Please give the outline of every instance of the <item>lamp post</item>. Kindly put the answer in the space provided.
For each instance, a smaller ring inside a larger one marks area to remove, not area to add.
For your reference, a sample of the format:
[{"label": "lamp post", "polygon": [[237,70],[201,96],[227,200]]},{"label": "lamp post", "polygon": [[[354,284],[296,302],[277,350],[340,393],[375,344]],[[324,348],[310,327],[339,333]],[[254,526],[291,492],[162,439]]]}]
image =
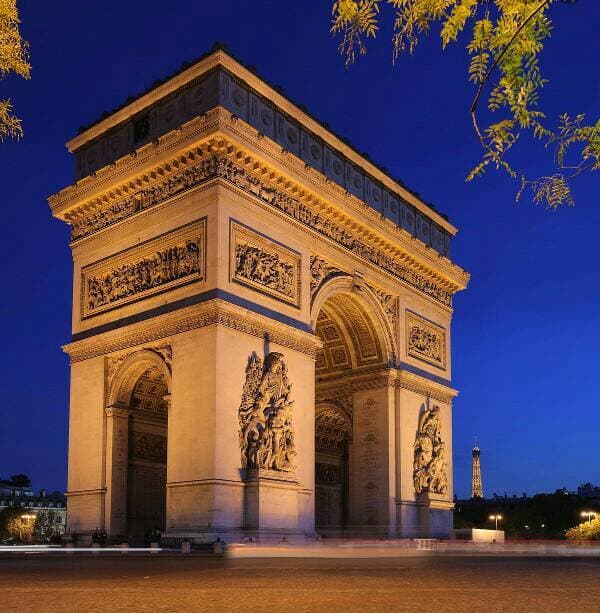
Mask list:
[{"label": "lamp post", "polygon": [[502,515],[498,514],[492,514],[494,515],[490,515],[489,518],[490,520],[495,521],[495,530],[498,530],[498,521],[503,519]]},{"label": "lamp post", "polygon": [[[29,531],[32,525],[29,521],[36,518],[36,514],[26,513],[19,516],[25,521],[28,533],[28,539],[32,539],[33,534],[29,534]],[[19,533],[20,539],[23,539],[23,534],[20,528],[19,529]]]},{"label": "lamp post", "polygon": [[592,521],[592,517],[595,518],[597,514],[596,512],[592,511],[582,511],[581,514],[582,517],[587,517],[587,521],[591,524]]}]

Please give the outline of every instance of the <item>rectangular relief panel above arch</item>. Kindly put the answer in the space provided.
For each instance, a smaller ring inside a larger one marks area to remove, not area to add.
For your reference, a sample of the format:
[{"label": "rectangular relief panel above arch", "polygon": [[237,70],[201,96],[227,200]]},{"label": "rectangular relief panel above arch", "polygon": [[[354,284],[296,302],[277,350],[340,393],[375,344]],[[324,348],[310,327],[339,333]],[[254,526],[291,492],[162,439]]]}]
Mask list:
[{"label": "rectangular relief panel above arch", "polygon": [[446,335],[446,329],[441,326],[410,311],[406,310],[405,324],[406,328],[406,351],[408,356],[430,364],[445,371],[447,368]]},{"label": "rectangular relief panel above arch", "polygon": [[179,228],[82,268],[81,275],[81,319],[85,320],[100,314],[194,282],[202,282],[206,280],[206,217],[199,221]]},{"label": "rectangular relief panel above arch", "polygon": [[230,218],[230,281],[247,287],[298,308],[301,306],[301,254]]}]

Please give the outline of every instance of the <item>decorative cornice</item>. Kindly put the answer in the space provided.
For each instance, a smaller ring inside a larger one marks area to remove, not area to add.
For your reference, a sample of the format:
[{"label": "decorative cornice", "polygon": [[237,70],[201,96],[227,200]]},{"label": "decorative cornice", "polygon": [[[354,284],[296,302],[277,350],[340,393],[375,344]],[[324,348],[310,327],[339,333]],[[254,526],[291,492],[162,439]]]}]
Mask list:
[{"label": "decorative cornice", "polygon": [[303,127],[307,128],[316,138],[328,144],[353,164],[361,168],[393,192],[399,193],[404,199],[433,220],[452,235],[456,234],[456,228],[437,212],[363,156],[328,130],[311,116],[222,50],[217,50],[190,67],[118,110],[72,139],[66,144],[71,153],[142,111],[159,102],[164,101],[183,87],[190,84],[213,69],[221,67],[243,82],[257,94],[275,105],[283,114],[293,118]]},{"label": "decorative cornice", "polygon": [[451,404],[453,399],[457,396],[459,392],[451,387],[431,380],[427,378],[410,372],[405,370],[399,370],[394,383],[396,387],[415,392],[429,397],[440,402]]},{"label": "decorative cornice", "polygon": [[105,408],[105,412],[107,417],[115,417],[128,418],[131,414],[131,410],[120,407],[112,406]]},{"label": "decorative cornice", "polygon": [[458,396],[458,391],[448,386],[419,375],[401,369],[389,368],[355,373],[339,376],[334,379],[317,382],[316,400],[322,402],[329,398],[347,395],[357,391],[390,387],[401,388],[418,393],[444,403],[450,404],[454,397]]},{"label": "decorative cornice", "polygon": [[[218,151],[240,166],[257,182],[270,186],[261,193],[249,192],[268,204],[276,206],[280,201],[266,192],[273,189],[300,204],[306,206],[318,216],[339,220],[338,227],[347,232],[349,228],[359,241],[367,246],[376,244],[380,254],[377,259],[388,259],[400,266],[404,264],[417,277],[428,278],[449,293],[465,288],[470,275],[389,220],[382,217],[376,210],[330,181],[321,173],[309,167],[294,156],[286,155],[278,144],[257,134],[255,129],[235,118],[221,106],[160,138],[157,144],[148,144],[138,150],[137,159],[123,158],[115,163],[115,169],[108,168],[98,172],[97,177],[84,180],[50,198],[51,206],[55,215],[74,225],[81,223],[81,218],[117,207],[114,215],[119,216],[125,207],[135,214],[164,201],[155,202],[157,191],[170,198],[219,176],[217,171],[201,172],[196,180],[180,179],[187,169],[198,169],[206,156]],[[255,157],[257,152],[263,153],[299,178],[293,181]],[[341,209],[357,216],[359,221],[339,213]],[[299,180],[308,180],[309,185],[300,185]],[[173,182],[182,189],[172,188]],[[120,179],[121,185],[113,187]],[[368,258],[372,264],[381,265]]]},{"label": "decorative cornice", "polygon": [[[458,289],[463,289],[469,281],[469,274],[448,259],[390,220],[384,217],[375,209],[332,181],[322,173],[308,165],[294,155],[290,155],[277,143],[266,137],[257,137],[256,130],[223,109],[222,118],[219,119],[219,134],[223,141],[224,150],[248,168],[266,178],[275,179],[278,187],[285,186],[290,189],[289,194],[319,209],[331,208],[330,202],[335,206],[335,217],[339,217],[339,208],[356,216],[360,221],[349,219],[350,225],[359,228],[374,240],[393,249],[399,246],[404,253],[398,253],[396,257],[403,260],[408,255],[415,254],[424,263],[423,273],[428,266],[433,270],[440,269],[451,283],[455,283]],[[285,172],[284,177],[272,166],[264,165],[263,159],[274,160]],[[393,235],[391,243],[388,236]]]},{"label": "decorative cornice", "polygon": [[321,342],[316,336],[290,327],[284,324],[275,324],[270,318],[250,312],[230,304],[220,299],[215,299],[200,304],[177,310],[171,313],[155,317],[148,321],[132,324],[126,328],[102,333],[89,338],[73,342],[63,346],[63,350],[69,354],[72,363],[133,347],[146,344],[194,329],[212,325],[219,325],[231,328],[263,339],[266,334],[271,342],[308,355],[314,359],[317,349],[321,347]]},{"label": "decorative cornice", "polygon": [[218,132],[222,109],[218,107],[184,124],[155,140],[140,147],[134,152],[119,159],[94,173],[83,178],[54,194],[48,198],[52,213],[56,217],[70,223],[73,217],[136,193],[144,188],[155,184],[179,169],[197,161],[209,151],[202,146],[206,140]]},{"label": "decorative cornice", "polygon": [[81,496],[88,495],[105,495],[107,490],[104,488],[95,488],[97,489],[81,490],[69,491],[65,493],[66,498],[67,497]]},{"label": "decorative cornice", "polygon": [[[348,221],[336,221],[340,218],[331,212],[324,212],[325,204],[321,203],[320,210],[302,202],[275,186],[275,181],[270,182],[249,171],[235,158],[237,163],[224,155],[216,155],[201,163],[202,170],[195,173],[193,168],[184,170],[166,180],[171,185],[178,185],[184,190],[216,177],[252,196],[321,236],[330,240],[359,258],[381,269],[411,287],[447,306],[451,306],[451,293],[459,288],[432,271],[426,276],[417,271],[414,260],[404,252],[392,251],[389,244],[382,250],[380,238],[377,244],[372,237],[361,236]],[[73,222],[74,237],[82,238],[111,224],[111,218],[94,214]],[[146,195],[136,195],[122,201],[128,216],[133,216],[146,201],[157,205],[160,200],[149,199]],[[145,190],[153,192],[160,188]],[[126,216],[119,216],[120,222]]]}]

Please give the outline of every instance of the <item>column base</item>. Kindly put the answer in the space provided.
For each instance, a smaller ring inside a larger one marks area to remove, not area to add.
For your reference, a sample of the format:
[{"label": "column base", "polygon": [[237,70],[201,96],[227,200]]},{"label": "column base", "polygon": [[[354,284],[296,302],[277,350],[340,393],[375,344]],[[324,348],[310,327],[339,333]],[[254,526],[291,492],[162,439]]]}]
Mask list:
[{"label": "column base", "polygon": [[453,526],[453,513],[454,503],[450,501],[443,495],[426,492],[424,492],[417,497],[418,506],[419,534],[419,538],[430,538],[449,539]]},{"label": "column base", "polygon": [[293,474],[280,471],[257,469],[251,469],[246,471],[244,498],[244,525],[247,531],[256,533],[257,535],[299,533],[299,492],[301,487]]}]

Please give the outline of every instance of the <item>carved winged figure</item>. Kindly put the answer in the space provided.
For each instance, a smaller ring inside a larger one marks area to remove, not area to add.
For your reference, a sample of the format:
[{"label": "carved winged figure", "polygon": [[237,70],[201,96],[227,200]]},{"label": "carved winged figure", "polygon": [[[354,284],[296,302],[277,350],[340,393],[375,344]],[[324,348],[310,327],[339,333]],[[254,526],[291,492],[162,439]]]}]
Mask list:
[{"label": "carved winged figure", "polygon": [[255,469],[259,468],[292,472],[295,449],[291,410],[293,403],[290,399],[291,387],[287,375],[287,368],[281,353],[273,352],[267,355],[264,362],[254,353],[250,356],[246,370],[246,377],[239,412],[240,436],[240,445],[242,457],[242,468]]}]

